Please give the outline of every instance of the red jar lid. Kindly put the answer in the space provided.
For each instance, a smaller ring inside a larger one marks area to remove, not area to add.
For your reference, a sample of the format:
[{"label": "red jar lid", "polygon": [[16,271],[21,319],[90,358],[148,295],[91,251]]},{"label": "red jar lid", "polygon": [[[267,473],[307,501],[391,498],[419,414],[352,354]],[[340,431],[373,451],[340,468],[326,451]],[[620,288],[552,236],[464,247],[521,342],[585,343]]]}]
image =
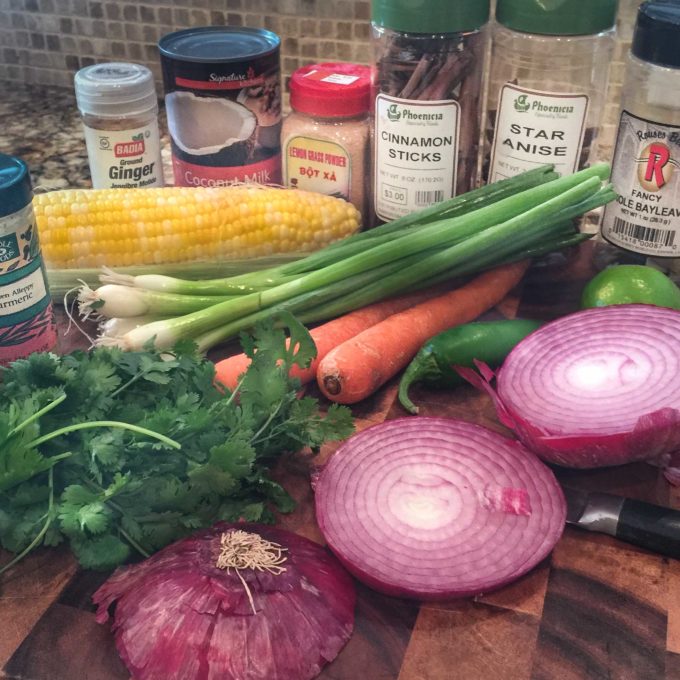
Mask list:
[{"label": "red jar lid", "polygon": [[329,117],[344,117],[360,115],[368,112],[370,107],[371,93],[370,68],[362,65],[345,63],[320,63],[299,68],[292,74],[290,82],[290,105],[296,111],[310,115]]}]

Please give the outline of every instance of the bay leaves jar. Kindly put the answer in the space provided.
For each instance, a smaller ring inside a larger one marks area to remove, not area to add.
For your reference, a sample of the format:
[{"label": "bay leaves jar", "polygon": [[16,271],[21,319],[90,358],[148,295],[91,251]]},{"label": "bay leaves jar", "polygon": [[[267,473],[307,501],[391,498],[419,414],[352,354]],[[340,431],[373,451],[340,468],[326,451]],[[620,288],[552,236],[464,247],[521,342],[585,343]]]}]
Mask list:
[{"label": "bay leaves jar", "polygon": [[340,197],[350,202],[360,211],[365,226],[368,220],[370,188],[368,179],[369,161],[369,148],[370,68],[361,65],[345,63],[321,63],[300,68],[293,73],[290,82],[290,104],[292,111],[284,121],[282,131],[282,165],[284,186]]},{"label": "bay leaves jar", "polygon": [[652,0],[639,6],[631,48],[627,56],[619,123],[612,167],[612,182],[620,198],[605,207],[601,228],[602,236],[619,249],[617,260],[632,255],[640,261],[646,257],[657,267],[674,275],[680,275],[680,3]]}]

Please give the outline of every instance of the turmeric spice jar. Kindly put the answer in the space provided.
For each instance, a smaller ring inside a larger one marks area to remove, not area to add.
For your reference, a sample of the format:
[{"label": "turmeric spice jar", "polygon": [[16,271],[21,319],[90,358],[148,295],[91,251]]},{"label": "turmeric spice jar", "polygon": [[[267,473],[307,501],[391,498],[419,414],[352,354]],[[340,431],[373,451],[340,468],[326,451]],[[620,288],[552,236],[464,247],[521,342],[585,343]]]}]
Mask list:
[{"label": "turmeric spice jar", "polygon": [[282,163],[285,187],[301,189],[344,198],[354,204],[366,222],[369,202],[368,179],[369,147],[370,69],[364,66],[344,63],[324,63],[302,67],[293,73],[290,83],[290,104],[292,111],[284,121],[282,133]]},{"label": "turmeric spice jar", "polygon": [[30,176],[26,164],[16,157],[0,154],[0,366],[30,355],[34,352],[49,351],[55,346],[57,338],[51,299],[41,254],[35,218],[32,205],[32,192]]}]

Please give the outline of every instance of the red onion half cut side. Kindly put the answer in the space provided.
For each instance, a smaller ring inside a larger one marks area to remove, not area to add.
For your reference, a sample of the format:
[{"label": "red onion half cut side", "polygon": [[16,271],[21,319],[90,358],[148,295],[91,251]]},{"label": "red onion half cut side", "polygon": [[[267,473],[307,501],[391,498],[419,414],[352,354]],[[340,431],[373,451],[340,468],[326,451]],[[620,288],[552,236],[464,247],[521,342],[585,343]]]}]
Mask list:
[{"label": "red onion half cut side", "polygon": [[414,417],[394,420],[366,429],[347,440],[325,466],[315,490],[317,520],[330,548],[351,573],[368,586],[390,595],[419,599],[437,599],[472,596],[496,589],[525,574],[548,555],[562,534],[566,515],[564,496],[551,470],[519,443],[472,423],[440,418]]},{"label": "red onion half cut side", "polygon": [[[496,408],[503,423],[512,428],[523,443],[547,461],[568,467],[587,468],[622,464],[634,461],[659,458],[680,449],[680,311],[636,304],[589,309],[561,318],[542,327],[520,342],[507,357],[497,375]],[[466,378],[474,380],[467,371]]]}]

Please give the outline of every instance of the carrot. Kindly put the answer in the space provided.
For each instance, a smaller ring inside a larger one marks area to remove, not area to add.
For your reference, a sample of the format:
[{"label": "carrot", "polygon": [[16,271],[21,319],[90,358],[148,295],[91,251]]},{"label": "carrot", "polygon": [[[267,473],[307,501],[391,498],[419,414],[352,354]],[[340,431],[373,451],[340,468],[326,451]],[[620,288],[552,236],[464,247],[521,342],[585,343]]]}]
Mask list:
[{"label": "carrot", "polygon": [[521,279],[528,266],[528,260],[501,266],[483,273],[465,285],[403,311],[392,315],[348,340],[329,352],[318,364],[317,381],[322,392],[330,400],[345,404],[355,403],[369,396],[407,365],[423,344],[431,337],[451,327],[474,320],[481,314],[500,302]]},{"label": "carrot", "polygon": [[[373,325],[392,315],[429,299],[442,293],[442,287],[438,286],[417,292],[388,299],[355,310],[312,329],[310,333],[316,345],[317,355],[308,368],[304,369],[294,364],[290,372],[291,376],[299,378],[302,384],[306,384],[315,378],[319,362],[330,350]],[[238,354],[218,361],[215,365],[215,382],[233,391],[237,385],[240,377],[250,365],[250,359],[244,354]]]}]

